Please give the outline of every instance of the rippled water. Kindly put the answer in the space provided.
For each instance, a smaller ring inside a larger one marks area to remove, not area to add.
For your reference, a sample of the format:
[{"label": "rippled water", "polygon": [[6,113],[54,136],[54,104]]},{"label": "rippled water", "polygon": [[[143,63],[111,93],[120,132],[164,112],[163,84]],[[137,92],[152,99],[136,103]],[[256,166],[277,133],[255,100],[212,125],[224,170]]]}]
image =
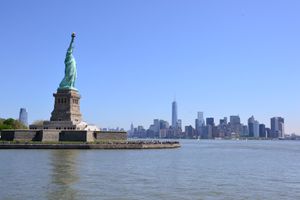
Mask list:
[{"label": "rippled water", "polygon": [[286,141],[202,141],[183,140],[181,149],[159,150],[0,150],[0,199],[108,199],[189,199],[296,199],[300,199],[300,142]]}]

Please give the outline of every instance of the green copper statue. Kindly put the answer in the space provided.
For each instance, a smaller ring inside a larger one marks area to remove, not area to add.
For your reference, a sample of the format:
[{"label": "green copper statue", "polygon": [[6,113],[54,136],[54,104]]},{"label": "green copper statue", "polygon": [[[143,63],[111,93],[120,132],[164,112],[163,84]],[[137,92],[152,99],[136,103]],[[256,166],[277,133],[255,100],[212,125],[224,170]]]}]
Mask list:
[{"label": "green copper statue", "polygon": [[73,44],[75,36],[75,33],[72,33],[71,38],[72,36],[71,42],[67,51],[66,57],[64,62],[65,64],[65,75],[63,79],[60,84],[58,89],[62,89],[62,90],[66,89],[70,89],[77,90],[75,87],[75,81],[77,77],[76,63],[74,58],[72,54],[73,50]]}]

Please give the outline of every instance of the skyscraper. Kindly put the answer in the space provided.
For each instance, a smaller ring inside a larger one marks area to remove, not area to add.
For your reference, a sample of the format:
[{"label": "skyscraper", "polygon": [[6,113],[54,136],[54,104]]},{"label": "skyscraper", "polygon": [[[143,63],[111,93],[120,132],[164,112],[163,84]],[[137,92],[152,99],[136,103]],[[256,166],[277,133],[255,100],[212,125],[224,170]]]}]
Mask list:
[{"label": "skyscraper", "polygon": [[203,112],[198,112],[197,115],[197,119],[198,119],[201,126],[204,126],[205,125],[204,116]]},{"label": "skyscraper", "polygon": [[275,117],[271,118],[271,133],[272,137],[276,137],[274,138],[280,137],[284,137],[285,132],[284,131],[284,118],[280,117]]},{"label": "skyscraper", "polygon": [[159,133],[160,127],[160,123],[159,119],[154,119],[153,126],[154,124],[154,131],[157,133]]},{"label": "skyscraper", "polygon": [[161,120],[160,121],[160,129],[168,129],[169,127],[169,123],[167,121]]},{"label": "skyscraper", "polygon": [[206,125],[215,126],[214,119],[215,118],[209,117],[211,118],[206,118]]},{"label": "skyscraper", "polygon": [[211,118],[206,118],[206,122],[205,133],[205,137],[206,135],[208,139],[212,139],[213,137],[213,131],[215,126],[214,119],[215,118],[209,117]]},{"label": "skyscraper", "polygon": [[237,114],[237,116],[230,116],[230,123],[233,125],[240,125],[241,123],[240,118]]},{"label": "skyscraper", "polygon": [[133,134],[134,131],[134,127],[133,123],[131,123],[130,130]]},{"label": "skyscraper", "polygon": [[259,137],[259,123],[256,119],[254,122],[254,137],[257,138]]},{"label": "skyscraper", "polygon": [[179,119],[177,121],[177,128],[182,129],[182,121],[183,120]]},{"label": "skyscraper", "polygon": [[249,118],[248,121],[248,125],[249,137],[254,137],[254,131],[255,133],[254,126],[255,121],[254,116],[253,116]]},{"label": "skyscraper", "polygon": [[172,103],[172,128],[176,129],[178,126],[177,121],[178,123],[177,108],[177,103],[178,102],[174,101]]},{"label": "skyscraper", "polygon": [[195,135],[195,130],[190,124],[189,126],[185,126],[185,137],[188,138],[193,138]]},{"label": "skyscraper", "polygon": [[266,129],[265,124],[260,124],[259,127],[259,136],[265,138],[266,136]]},{"label": "skyscraper", "polygon": [[21,108],[20,110],[19,117],[19,121],[23,124],[27,126],[28,126],[28,114],[25,108]]},{"label": "skyscraper", "polygon": [[129,137],[133,137],[134,133],[134,126],[132,122],[130,126]]},{"label": "skyscraper", "polygon": [[204,128],[205,124],[203,113],[204,112],[198,112],[197,114],[197,118],[195,120],[195,132],[198,137],[200,137],[203,133]]},{"label": "skyscraper", "polygon": [[200,130],[202,126],[203,127],[205,124],[204,117],[203,116],[203,112],[198,112],[197,115],[197,119],[195,121],[195,128],[196,130]]},{"label": "skyscraper", "polygon": [[239,135],[240,135],[242,131],[242,127],[240,118],[237,114],[237,116],[230,116],[230,124],[231,132],[236,134]]},{"label": "skyscraper", "polygon": [[249,136],[249,130],[247,125],[242,125],[242,130],[241,135],[244,136]]},{"label": "skyscraper", "polygon": [[224,119],[220,119],[219,124],[222,125],[227,125],[228,119],[227,121],[227,117],[222,118]]}]

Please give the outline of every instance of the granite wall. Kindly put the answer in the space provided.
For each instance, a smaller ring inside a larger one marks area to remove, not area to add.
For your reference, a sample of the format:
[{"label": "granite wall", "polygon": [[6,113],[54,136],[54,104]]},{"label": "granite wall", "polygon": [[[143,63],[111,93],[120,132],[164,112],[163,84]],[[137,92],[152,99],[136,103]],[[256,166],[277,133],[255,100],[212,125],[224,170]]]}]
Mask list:
[{"label": "granite wall", "polygon": [[37,132],[40,132],[36,130],[30,130],[24,129],[26,130],[2,130],[1,133],[1,140],[5,140],[10,141],[14,140],[31,141],[36,141],[38,140],[37,136]]},{"label": "granite wall", "polygon": [[95,131],[96,136],[96,140],[127,140],[127,132],[118,132],[102,131]]},{"label": "granite wall", "polygon": [[1,131],[1,140],[11,141],[15,140],[24,141],[35,141],[50,142],[67,141],[90,142],[96,141],[119,140],[127,140],[127,132],[118,132],[96,131],[74,130],[60,130],[52,129],[32,130],[5,130]]},{"label": "granite wall", "polygon": [[45,130],[41,130],[41,137],[37,137],[41,139],[38,141],[49,142],[58,142],[59,140],[59,135],[60,131],[56,130],[52,130],[48,129],[49,130],[43,129]]},{"label": "granite wall", "polygon": [[84,131],[77,130],[73,131],[61,131],[59,134],[59,141],[78,141],[93,142],[95,138],[93,132],[89,131]]}]

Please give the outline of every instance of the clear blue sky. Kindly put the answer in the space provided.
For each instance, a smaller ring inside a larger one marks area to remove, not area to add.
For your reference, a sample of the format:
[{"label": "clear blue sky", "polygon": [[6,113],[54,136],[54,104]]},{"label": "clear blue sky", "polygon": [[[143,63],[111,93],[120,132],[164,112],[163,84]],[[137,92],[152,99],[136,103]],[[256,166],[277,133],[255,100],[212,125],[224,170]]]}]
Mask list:
[{"label": "clear blue sky", "polygon": [[74,54],[77,63],[78,77],[76,85],[82,95],[81,110],[85,120],[103,127],[123,127],[128,129],[131,123],[148,127],[155,117],[171,121],[171,103],[175,95],[178,103],[179,118],[183,119],[183,125],[193,124],[197,111],[204,111],[205,117],[214,116],[217,120],[222,117],[239,114],[244,123],[253,114],[258,121],[269,125],[271,116],[283,116],[286,121],[286,132],[300,132],[300,0],[182,0],[147,0],[65,1],[58,0],[46,1],[22,1],[8,0],[0,2],[0,65],[1,73],[0,82],[2,89],[0,100],[0,117],[17,117],[20,106],[28,109],[30,122],[39,119],[49,119],[54,100],[52,96],[64,75],[64,58],[70,39],[71,32],[77,32]]}]

